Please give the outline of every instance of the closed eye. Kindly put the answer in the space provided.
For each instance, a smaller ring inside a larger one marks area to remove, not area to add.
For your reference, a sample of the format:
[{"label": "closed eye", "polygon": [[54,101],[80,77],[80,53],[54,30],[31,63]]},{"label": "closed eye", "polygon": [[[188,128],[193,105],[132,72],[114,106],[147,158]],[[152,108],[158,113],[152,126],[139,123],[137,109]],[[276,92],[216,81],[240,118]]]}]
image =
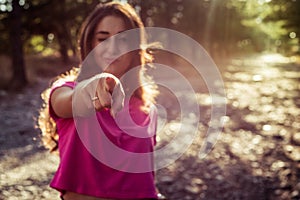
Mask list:
[{"label": "closed eye", "polygon": [[106,40],[108,38],[98,38],[97,40],[98,42],[102,42]]}]

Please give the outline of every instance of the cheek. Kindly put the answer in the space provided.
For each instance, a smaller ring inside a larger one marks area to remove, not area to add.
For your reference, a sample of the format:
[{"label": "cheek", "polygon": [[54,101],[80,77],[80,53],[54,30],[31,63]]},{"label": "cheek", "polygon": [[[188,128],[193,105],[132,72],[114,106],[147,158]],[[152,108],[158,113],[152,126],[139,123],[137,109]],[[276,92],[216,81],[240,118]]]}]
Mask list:
[{"label": "cheek", "polygon": [[130,65],[132,62],[132,56],[129,54],[124,54],[126,55],[122,55],[120,58],[120,62],[121,61],[125,64]]},{"label": "cheek", "polygon": [[105,49],[104,45],[100,45],[99,41],[97,44],[96,42],[94,46],[93,44],[94,48],[93,49],[94,55],[100,56],[101,55],[104,53]]},{"label": "cheek", "polygon": [[120,57],[120,59],[119,65],[122,65],[124,69],[124,71],[128,71],[130,69],[134,67],[136,67],[133,61],[134,61],[134,57],[133,57],[132,53],[128,53],[123,55]]},{"label": "cheek", "polygon": [[120,77],[126,73],[129,70],[133,67],[135,67],[131,64],[133,63],[132,61],[133,59],[131,55],[125,54],[127,55],[123,55],[117,59],[117,61],[112,63],[106,70],[108,72],[112,73],[118,77]]},{"label": "cheek", "polygon": [[104,48],[100,48],[102,47],[102,45],[99,45],[95,46],[95,47],[92,52],[92,56],[98,66],[98,67],[102,67],[106,64],[103,61],[103,55],[105,51]]}]

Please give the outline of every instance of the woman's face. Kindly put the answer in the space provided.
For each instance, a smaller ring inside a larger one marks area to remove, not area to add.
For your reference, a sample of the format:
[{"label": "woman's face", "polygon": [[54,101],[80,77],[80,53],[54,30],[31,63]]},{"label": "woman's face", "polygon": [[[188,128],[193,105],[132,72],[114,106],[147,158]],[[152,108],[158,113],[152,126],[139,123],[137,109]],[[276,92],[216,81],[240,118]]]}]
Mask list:
[{"label": "woman's face", "polygon": [[[128,48],[128,44],[125,35],[118,35],[117,37],[109,38],[112,36],[123,32],[127,30],[124,22],[122,18],[114,16],[106,16],[100,21],[96,27],[92,43],[94,55],[96,62],[99,67],[103,68],[104,72],[110,73],[120,78],[129,68],[132,63],[133,57],[132,53],[128,53],[124,54]],[[119,56],[121,52],[122,56]],[[97,45],[101,43],[98,47]]]}]

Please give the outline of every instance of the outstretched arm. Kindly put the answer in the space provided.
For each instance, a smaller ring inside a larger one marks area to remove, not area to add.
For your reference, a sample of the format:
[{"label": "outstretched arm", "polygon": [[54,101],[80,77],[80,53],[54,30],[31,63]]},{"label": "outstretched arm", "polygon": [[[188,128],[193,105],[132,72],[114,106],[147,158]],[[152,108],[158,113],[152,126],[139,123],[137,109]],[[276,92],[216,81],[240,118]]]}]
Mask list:
[{"label": "outstretched arm", "polygon": [[[64,118],[68,118],[73,117],[73,115],[85,116],[91,112],[91,110],[95,110],[99,111],[104,108],[111,108],[111,115],[114,117],[117,112],[122,109],[124,100],[124,92],[121,84],[118,78],[117,78],[111,74],[106,73],[102,73],[95,76],[91,78],[78,83],[75,89],[65,86],[58,88],[52,93],[51,97],[50,102],[55,113],[60,117]],[[76,107],[75,109],[76,113],[73,113],[73,103]]]}]

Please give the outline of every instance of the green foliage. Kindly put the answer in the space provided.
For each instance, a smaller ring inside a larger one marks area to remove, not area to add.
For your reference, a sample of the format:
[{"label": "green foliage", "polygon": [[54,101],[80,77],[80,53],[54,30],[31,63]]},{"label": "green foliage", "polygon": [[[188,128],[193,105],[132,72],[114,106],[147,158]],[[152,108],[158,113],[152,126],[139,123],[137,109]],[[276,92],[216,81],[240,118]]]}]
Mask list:
[{"label": "green foliage", "polygon": [[[52,52],[59,52],[68,56],[68,51],[75,53],[77,44],[78,33],[83,20],[95,6],[100,1],[94,0],[83,1],[81,0],[38,0],[24,1],[18,1],[22,7],[22,38],[24,45],[25,53],[37,52],[46,50],[49,54],[49,46],[48,35],[53,34],[53,39],[50,46],[53,48]],[[0,38],[2,42],[0,49],[0,53],[7,52],[7,48],[10,46],[10,42],[8,38],[9,33],[8,32],[10,25],[9,9],[4,9],[4,4],[7,8],[11,3],[10,1],[2,0],[0,2],[0,18],[2,23],[0,23]],[[37,45],[33,41],[37,40],[39,37],[39,41]],[[105,0],[101,2],[106,2]],[[1,9],[2,5],[3,9]]]},{"label": "green foliage", "polygon": [[47,41],[43,36],[39,35],[32,35],[31,38],[26,41],[24,49],[27,55],[28,54],[41,54],[45,56],[50,55],[52,55],[56,53],[56,49],[58,49],[59,48],[57,44],[53,42],[53,40],[49,39],[53,36],[54,38],[53,34],[49,34]]},{"label": "green foliage", "polygon": [[[299,11],[300,9],[300,0],[257,0],[239,1],[231,0],[232,4],[242,17],[241,23],[249,32],[249,38],[255,47],[256,50],[263,51],[276,51],[282,53],[287,53],[291,52],[290,46],[291,44],[291,38],[287,37],[292,30],[296,32],[299,31],[300,17]],[[298,38],[300,34],[296,34]]]},{"label": "green foliage", "polygon": [[[174,29],[184,33],[190,36],[201,43],[208,50],[213,54],[217,53],[224,54],[246,51],[262,51],[267,50],[271,51],[290,52],[299,53],[299,47],[300,25],[300,0],[128,0],[129,3],[135,6],[145,24],[149,26],[159,26]],[[42,51],[55,52],[59,52],[63,55],[68,56],[70,52],[76,53],[78,35],[80,26],[83,20],[95,6],[98,2],[106,2],[110,0],[24,0],[19,2],[22,7],[22,22],[23,26],[22,36],[25,52],[29,53]],[[11,1],[3,0],[0,3],[0,38],[1,42],[0,49],[0,53],[7,53],[10,48],[9,31],[10,21]],[[49,40],[49,35],[53,36],[51,42]],[[51,47],[52,51],[48,51]]]},{"label": "green foliage", "polygon": [[29,42],[32,47],[36,52],[40,52],[44,50],[45,48],[45,42],[42,36],[33,36],[30,40]]}]

